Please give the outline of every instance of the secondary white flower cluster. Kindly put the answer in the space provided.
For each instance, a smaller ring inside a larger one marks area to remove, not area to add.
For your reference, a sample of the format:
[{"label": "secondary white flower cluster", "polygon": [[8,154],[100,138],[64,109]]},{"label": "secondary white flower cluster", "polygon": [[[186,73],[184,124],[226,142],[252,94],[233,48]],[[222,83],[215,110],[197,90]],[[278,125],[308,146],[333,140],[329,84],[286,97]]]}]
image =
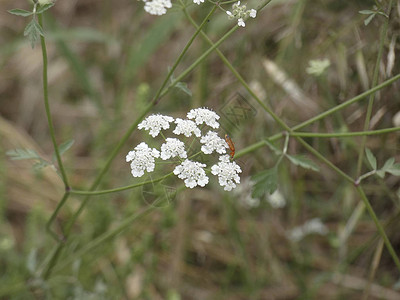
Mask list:
[{"label": "secondary white flower cluster", "polygon": [[154,0],[150,1],[144,0],[142,1],[145,2],[145,6],[144,7],[145,11],[152,15],[162,15],[166,13],[168,8],[172,8],[172,4],[170,0]]},{"label": "secondary white flower cluster", "polygon": [[[255,18],[258,12],[254,9],[247,10],[246,5],[239,5],[242,3],[239,1],[233,4],[232,8],[232,12],[230,11],[226,11],[230,19],[237,19],[238,25],[245,28],[245,21],[248,17]],[[152,0],[150,1],[146,0],[142,0],[145,4],[144,8],[146,12],[152,15],[164,15],[167,11],[167,9],[172,7],[171,0]],[[193,0],[193,4],[194,3],[198,5],[205,2],[204,0]]]},{"label": "secondary white flower cluster", "polygon": [[254,9],[247,10],[247,9],[246,5],[239,6],[241,5],[240,1],[237,1],[239,2],[233,4],[232,8],[232,12],[230,11],[226,11],[229,17],[229,19],[237,19],[238,22],[238,26],[245,27],[245,22],[243,21],[249,17],[254,18],[255,18],[258,12]]},{"label": "secondary white flower cluster", "polygon": [[[142,142],[126,155],[126,161],[130,162],[131,172],[134,177],[139,177],[143,176],[145,172],[153,172],[155,168],[155,159],[160,158],[163,160],[173,159],[177,164],[173,171],[173,173],[183,180],[187,187],[192,188],[199,186],[204,187],[209,181],[206,170],[212,174],[217,176],[220,185],[224,187],[224,190],[229,191],[236,187],[240,182],[240,178],[238,174],[242,172],[240,166],[235,163],[226,152],[229,146],[225,140],[219,137],[217,132],[206,128],[216,129],[220,126],[218,122],[220,117],[213,111],[207,108],[198,108],[190,110],[187,114],[187,119],[175,118],[159,114],[150,115],[138,125],[138,129],[142,129],[148,132],[154,138],[161,134],[165,141],[161,146],[160,151],[154,148],[150,148],[146,143]],[[170,125],[175,122],[176,126],[172,133],[183,136],[187,138],[192,137],[188,148],[192,150],[194,139],[198,140],[198,145],[201,145],[201,152],[205,154],[211,154],[215,152],[221,155],[218,163],[211,166],[211,169],[206,169],[208,165],[193,160],[199,153],[189,156],[184,142],[177,138],[165,138],[161,131],[170,129]]]}]

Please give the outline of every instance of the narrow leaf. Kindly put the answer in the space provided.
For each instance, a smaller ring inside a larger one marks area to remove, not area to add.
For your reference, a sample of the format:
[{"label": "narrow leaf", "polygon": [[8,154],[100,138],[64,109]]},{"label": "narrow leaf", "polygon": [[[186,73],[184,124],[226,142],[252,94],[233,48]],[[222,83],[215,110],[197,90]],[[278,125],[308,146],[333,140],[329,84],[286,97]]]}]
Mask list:
[{"label": "narrow leaf", "polygon": [[[71,140],[67,140],[67,141],[59,145],[59,151],[60,155],[62,155],[68,150],[69,150],[74,143],[74,141],[72,138]],[[55,153],[53,153],[52,158],[53,162],[54,161],[56,160],[56,156]]]},{"label": "narrow leaf", "polygon": [[54,1],[53,3],[46,4],[42,6],[40,6],[36,13],[38,14],[42,13],[50,8],[55,5]]},{"label": "narrow leaf", "polygon": [[[38,32],[36,24],[38,25],[34,17],[27,25],[25,28],[24,32],[24,36],[27,36],[31,43],[31,46],[33,49],[36,43],[39,38],[39,32]],[[40,29],[40,26],[39,27]]]},{"label": "narrow leaf", "polygon": [[358,12],[361,14],[370,15],[371,14],[375,14],[376,12],[375,11],[367,10],[362,10]]},{"label": "narrow leaf", "polygon": [[389,169],[394,165],[395,160],[392,156],[392,158],[390,158],[386,161],[384,165],[381,169],[385,171]]},{"label": "narrow leaf", "polygon": [[310,159],[303,155],[287,155],[288,159],[294,164],[306,169],[310,169],[315,171],[319,171],[319,167]]},{"label": "narrow leaf", "polygon": [[51,165],[51,163],[45,160],[41,159],[41,160],[33,165],[33,169],[36,171],[38,171],[50,165]]},{"label": "narrow leaf", "polygon": [[369,17],[364,20],[364,25],[367,26],[372,20],[375,16],[377,14],[371,14]]},{"label": "narrow leaf", "polygon": [[192,97],[192,93],[189,88],[188,88],[186,83],[182,82],[179,82],[174,86],[179,89],[191,97]]},{"label": "narrow leaf", "polygon": [[375,156],[373,154],[370,149],[366,148],[365,150],[367,159],[373,170],[376,170],[377,168],[377,162]]},{"label": "narrow leaf", "polygon": [[278,185],[277,180],[277,170],[276,168],[272,168],[261,172],[253,176],[252,175],[252,180],[255,181],[252,192],[252,197],[256,198],[260,198],[262,196],[267,192],[271,194],[276,191]]},{"label": "narrow leaf", "polygon": [[400,163],[397,163],[395,164],[388,169],[386,170],[385,171],[395,176],[400,176]]},{"label": "narrow leaf", "polygon": [[34,150],[28,149],[13,149],[15,150],[10,150],[6,152],[6,155],[11,156],[9,157],[13,160],[35,159],[40,159],[40,157]]},{"label": "narrow leaf", "polygon": [[12,9],[8,11],[10,13],[14,15],[26,17],[31,15],[34,13],[26,10],[20,9]]},{"label": "narrow leaf", "polygon": [[384,178],[385,174],[385,171],[383,170],[379,170],[375,173],[381,178]]}]

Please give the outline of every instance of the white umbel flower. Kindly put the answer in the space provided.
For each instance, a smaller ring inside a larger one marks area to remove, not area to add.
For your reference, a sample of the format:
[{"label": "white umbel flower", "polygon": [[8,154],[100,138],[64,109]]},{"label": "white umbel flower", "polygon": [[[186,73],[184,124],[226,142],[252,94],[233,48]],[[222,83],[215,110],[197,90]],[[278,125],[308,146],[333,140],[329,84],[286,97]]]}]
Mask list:
[{"label": "white umbel flower", "polygon": [[226,11],[227,15],[228,15],[229,19],[237,19],[238,25],[238,26],[245,27],[245,22],[243,21],[249,17],[254,18],[255,18],[258,12],[254,9],[247,10],[246,5],[240,5],[240,1],[237,1],[239,2],[233,4],[232,7],[232,12],[228,11]]},{"label": "white umbel flower", "polygon": [[215,112],[207,108],[196,108],[198,109],[193,109],[188,112],[187,117],[189,119],[194,119],[197,125],[203,124],[204,123],[209,126],[216,129],[220,126],[217,120],[220,118]]},{"label": "white umbel flower", "polygon": [[142,129],[149,130],[149,134],[153,137],[155,137],[160,133],[161,129],[165,130],[169,129],[170,125],[169,123],[174,121],[174,118],[170,117],[171,116],[166,116],[159,114],[153,114],[155,115],[151,115],[145,119],[138,125],[138,129]]},{"label": "white umbel flower", "polygon": [[202,3],[204,3],[204,0],[193,0],[194,3],[200,5]]},{"label": "white umbel flower", "polygon": [[179,165],[175,167],[173,173],[179,177],[180,179],[184,180],[185,186],[190,188],[194,188],[198,185],[203,187],[209,182],[209,178],[207,177],[205,172],[203,168],[207,165],[185,159],[186,160]]},{"label": "white umbel flower", "polygon": [[193,134],[198,137],[202,136],[201,135],[201,132],[199,128],[196,125],[196,123],[190,120],[185,120],[178,118],[174,121],[177,125],[174,131],[172,132],[178,135],[183,134],[187,137],[189,137]]},{"label": "white umbel flower", "polygon": [[145,2],[145,6],[144,7],[145,11],[152,15],[162,15],[166,13],[167,9],[172,7],[172,4],[170,0],[154,0],[152,1],[143,1]]},{"label": "white umbel flower", "polygon": [[146,143],[143,142],[138,145],[131,151],[127,154],[126,158],[126,162],[131,162],[131,172],[134,177],[141,177],[144,173],[144,171],[150,172],[154,171],[155,165],[155,158],[158,158],[160,156],[160,152],[154,148],[150,148]]},{"label": "white umbel flower", "polygon": [[165,143],[161,145],[161,159],[165,160],[178,156],[181,158],[187,158],[187,153],[185,149],[185,144],[181,141],[179,139],[173,138],[167,138]]},{"label": "white umbel flower", "polygon": [[237,186],[235,185],[240,183],[240,178],[238,174],[242,172],[241,167],[234,162],[230,162],[230,158],[229,155],[224,155],[220,157],[220,162],[217,164],[212,166],[211,173],[218,176],[219,184],[224,187],[224,191],[231,191],[231,190]]},{"label": "white umbel flower", "polygon": [[225,140],[219,137],[217,133],[213,131],[209,131],[207,134],[200,139],[200,143],[202,143],[201,151],[206,154],[210,154],[214,152],[215,151],[220,154],[222,154],[226,153],[226,148],[230,148],[229,147]]}]

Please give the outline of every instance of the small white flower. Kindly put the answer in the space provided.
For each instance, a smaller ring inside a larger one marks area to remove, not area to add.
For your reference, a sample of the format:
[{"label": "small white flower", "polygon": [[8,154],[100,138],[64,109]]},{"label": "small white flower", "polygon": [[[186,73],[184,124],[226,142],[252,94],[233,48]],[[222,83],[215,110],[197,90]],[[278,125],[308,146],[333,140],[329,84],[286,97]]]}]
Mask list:
[{"label": "small white flower", "polygon": [[224,186],[224,191],[230,191],[237,186],[236,184],[240,183],[240,178],[238,174],[242,172],[241,167],[234,162],[230,162],[230,158],[229,155],[224,155],[220,157],[220,162],[217,164],[212,166],[211,173],[218,176],[220,186]]},{"label": "small white flower", "polygon": [[177,125],[174,131],[172,132],[178,135],[183,134],[187,137],[190,137],[192,134],[192,132],[195,136],[200,137],[201,136],[201,132],[199,128],[197,128],[196,123],[190,120],[185,120],[178,118],[174,121]]},{"label": "small white flower", "polygon": [[196,124],[199,125],[204,123],[209,126],[216,129],[220,126],[217,120],[220,118],[215,112],[207,108],[196,108],[198,109],[193,109],[188,112],[187,117],[189,119],[195,119]]},{"label": "small white flower", "polygon": [[150,148],[146,143],[143,142],[138,145],[131,151],[127,154],[126,158],[126,162],[131,162],[131,172],[134,177],[141,177],[144,173],[144,171],[150,172],[154,171],[155,166],[154,159],[160,157],[160,152],[154,148]]},{"label": "small white flower", "polygon": [[[155,137],[160,133],[161,129],[165,130],[169,129],[170,125],[169,123],[175,121],[172,117],[159,114],[153,114],[155,115],[151,115],[145,119],[138,125],[138,129],[141,129],[150,130],[149,133],[151,136]],[[146,4],[149,3],[148,1]]]},{"label": "small white flower", "polygon": [[179,165],[175,167],[173,173],[179,177],[180,179],[184,180],[185,186],[190,188],[194,188],[198,185],[203,187],[209,182],[209,178],[207,177],[205,172],[203,168],[207,165],[185,159],[186,160]]},{"label": "small white flower", "polygon": [[255,9],[251,9],[249,15],[251,18],[255,18],[257,14],[257,11]]},{"label": "small white flower", "polygon": [[245,23],[243,19],[241,18],[239,18],[238,21],[238,26],[245,27]]},{"label": "small white flower", "polygon": [[230,19],[234,17],[233,16],[232,12],[228,11],[226,11],[226,12]]},{"label": "small white flower", "polygon": [[214,152],[215,151],[220,154],[222,154],[226,153],[226,148],[230,148],[229,147],[225,140],[219,137],[217,133],[213,131],[209,131],[207,134],[200,139],[200,143],[205,144],[201,146],[201,151],[206,154],[210,154]]},{"label": "small white flower", "polygon": [[204,3],[204,0],[193,0],[194,3],[200,5],[202,3]]},{"label": "small white flower", "polygon": [[185,144],[181,141],[179,139],[173,138],[167,138],[165,143],[161,145],[161,159],[165,160],[178,156],[181,158],[187,158],[187,154],[185,150]]},{"label": "small white flower", "polygon": [[166,13],[167,9],[172,7],[172,4],[170,0],[154,0],[149,2],[145,1],[145,5],[144,7],[145,11],[152,15],[162,15]]}]

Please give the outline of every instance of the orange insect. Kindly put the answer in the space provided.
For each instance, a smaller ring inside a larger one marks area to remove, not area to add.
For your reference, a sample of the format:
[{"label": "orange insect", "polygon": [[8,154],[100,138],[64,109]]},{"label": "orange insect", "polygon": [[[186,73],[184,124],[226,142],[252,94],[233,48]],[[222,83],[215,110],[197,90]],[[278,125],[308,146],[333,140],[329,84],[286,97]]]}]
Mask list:
[{"label": "orange insect", "polygon": [[230,151],[231,160],[232,160],[235,154],[235,148],[234,144],[228,134],[225,134],[225,140],[229,147]]}]

